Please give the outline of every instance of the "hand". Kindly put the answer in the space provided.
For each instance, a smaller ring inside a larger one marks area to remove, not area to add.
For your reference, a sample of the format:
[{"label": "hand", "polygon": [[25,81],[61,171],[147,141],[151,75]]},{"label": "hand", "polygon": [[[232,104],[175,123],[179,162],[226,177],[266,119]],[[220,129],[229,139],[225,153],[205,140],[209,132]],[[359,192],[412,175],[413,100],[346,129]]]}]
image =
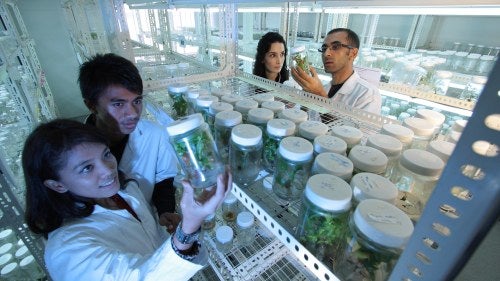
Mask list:
[{"label": "hand", "polygon": [[312,75],[308,75],[304,70],[299,67],[292,67],[291,72],[293,79],[302,87],[304,91],[324,97],[327,97],[327,94],[323,87],[321,80],[320,80],[316,71],[314,67],[310,66],[309,67],[311,74]]},{"label": "hand", "polygon": [[163,226],[166,226],[168,232],[171,234],[175,231],[177,227],[181,220],[181,216],[178,214],[165,212],[160,215],[159,220],[159,224]]}]

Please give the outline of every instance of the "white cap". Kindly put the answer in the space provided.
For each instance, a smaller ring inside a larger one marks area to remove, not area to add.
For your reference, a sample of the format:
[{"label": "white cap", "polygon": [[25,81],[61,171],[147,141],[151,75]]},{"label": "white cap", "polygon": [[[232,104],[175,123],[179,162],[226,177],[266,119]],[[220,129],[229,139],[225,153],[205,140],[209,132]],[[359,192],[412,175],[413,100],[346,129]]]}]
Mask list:
[{"label": "white cap", "polygon": [[435,155],[430,152],[424,150],[418,149],[408,149],[403,152],[400,160],[400,164],[407,169],[414,173],[418,174],[418,175],[434,177],[439,176],[441,172],[444,167],[444,163],[442,159]]},{"label": "white cap", "polygon": [[224,244],[229,242],[232,241],[233,237],[233,232],[232,228],[226,225],[225,225],[218,227],[216,230],[216,237],[219,242]]},{"label": "white cap", "polygon": [[243,98],[243,97],[236,94],[230,94],[228,95],[223,95],[221,98],[222,101],[229,103],[233,105],[238,101],[242,100]]},{"label": "white cap", "polygon": [[191,99],[195,99],[199,97],[200,96],[200,92],[197,88],[196,90],[191,90],[187,92],[187,97]]},{"label": "white cap", "polygon": [[295,131],[296,126],[295,123],[289,120],[285,119],[273,119],[269,121],[268,121],[266,129],[267,133],[271,135],[280,137],[289,136],[293,135]]},{"label": "white cap", "polygon": [[173,121],[172,123],[168,124],[166,128],[169,135],[172,136],[180,135],[197,128],[204,123],[204,121],[203,117],[200,113],[196,113],[188,116],[182,117],[177,120]]},{"label": "white cap", "polygon": [[427,109],[418,109],[415,116],[430,121],[433,125],[437,127],[442,125],[446,119],[445,115],[439,112],[433,110]]},{"label": "white cap", "polygon": [[306,49],[304,45],[299,45],[301,46],[296,46],[291,48],[290,50],[290,54],[295,54],[300,52],[304,52]]},{"label": "white cap", "polygon": [[482,55],[480,58],[480,60],[490,61],[494,60],[495,57],[490,55]]},{"label": "white cap", "polygon": [[304,161],[311,160],[313,156],[313,147],[311,143],[307,140],[303,138],[290,136],[291,137],[286,137],[282,139],[279,145],[279,152],[281,156],[289,160],[294,161]]},{"label": "white cap", "polygon": [[224,96],[225,95],[230,95],[232,91],[230,90],[232,89],[223,89],[216,87],[212,87],[211,90],[212,95],[214,95],[220,97]]},{"label": "white cap", "polygon": [[370,173],[362,172],[364,173],[359,173],[353,176],[350,182],[350,186],[352,187],[353,191],[353,195],[356,201],[360,202],[367,199],[377,199],[385,201],[389,203],[394,204],[396,201],[398,194],[398,189],[395,184],[388,179],[380,175]]},{"label": "white cap", "polygon": [[212,103],[209,108],[209,112],[214,115],[220,112],[233,110],[233,106],[231,104],[224,102],[218,102],[218,101]]},{"label": "white cap", "polygon": [[360,142],[363,136],[363,133],[358,129],[351,126],[343,125],[339,125],[341,126],[333,126],[331,130],[331,134],[342,139],[347,143],[348,147],[352,147]]},{"label": "white cap", "polygon": [[343,139],[330,135],[323,135],[315,138],[313,143],[314,147],[314,151],[319,154],[325,152],[332,152],[340,154],[345,155],[347,148],[347,144]]},{"label": "white cap", "polygon": [[251,212],[245,211],[241,212],[237,215],[237,222],[238,226],[246,228],[252,226],[254,223],[254,216]]},{"label": "white cap", "polygon": [[231,110],[232,111],[226,111],[220,112],[215,115],[215,124],[218,125],[228,127],[232,127],[241,123],[242,123],[242,115],[240,112]]},{"label": "white cap", "polygon": [[462,120],[458,120],[454,121],[454,122],[451,129],[452,130],[456,132],[462,132],[465,127],[467,124],[467,120],[466,120],[460,119]]},{"label": "white cap", "polygon": [[261,107],[264,108],[270,109],[271,110],[275,113],[281,112],[281,111],[285,109],[285,105],[283,102],[279,101],[265,101],[261,103]]},{"label": "white cap", "polygon": [[435,140],[428,143],[426,150],[434,154],[439,157],[445,162],[447,162],[453,151],[455,147],[455,144],[453,143],[441,140]]},{"label": "white cap", "polygon": [[184,69],[189,68],[189,66],[190,66],[188,62],[180,62],[179,64],[178,62],[178,67]]},{"label": "white cap", "polygon": [[237,202],[237,197],[231,193],[228,193],[224,199],[223,202],[228,204],[232,204],[236,202]]},{"label": "white cap", "polygon": [[472,83],[478,84],[482,84],[482,85],[486,84],[486,83],[488,79],[486,76],[473,76],[472,79]]},{"label": "white cap", "polygon": [[281,111],[278,116],[283,119],[287,119],[297,124],[307,120],[308,116],[307,112],[304,111],[299,109],[293,108],[289,108]]},{"label": "white cap", "polygon": [[366,145],[377,149],[384,153],[388,157],[396,157],[400,155],[403,146],[401,141],[394,137],[382,134],[373,134],[375,135],[370,135],[367,139]]},{"label": "white cap", "polygon": [[199,96],[196,100],[196,102],[197,106],[204,107],[209,107],[213,102],[217,102],[219,100],[218,97],[209,95],[202,95],[204,96]]},{"label": "white cap", "polygon": [[184,84],[180,84],[176,83],[177,84],[172,84],[168,86],[168,91],[174,93],[184,93],[188,91],[188,86]]},{"label": "white cap", "polygon": [[315,121],[309,120],[300,123],[298,133],[299,131],[299,135],[309,140],[313,140],[318,136],[325,135],[328,131],[328,126],[319,121]]},{"label": "white cap", "polygon": [[449,71],[439,70],[435,72],[435,76],[438,78],[443,79],[450,79],[453,75],[453,73]]},{"label": "white cap", "polygon": [[414,117],[408,117],[410,118],[406,118],[403,122],[403,126],[409,128],[413,131],[416,136],[423,137],[431,137],[434,132],[434,125],[429,121],[425,119]]},{"label": "white cap", "polygon": [[248,116],[247,118],[248,122],[252,123],[261,124],[266,124],[269,120],[273,119],[274,115],[273,111],[270,110],[265,108],[253,108],[248,111]]},{"label": "white cap", "polygon": [[314,174],[329,174],[337,176],[347,181],[351,178],[354,167],[352,161],[348,158],[342,155],[336,153],[328,152],[317,154],[315,159],[311,170],[312,170]]},{"label": "white cap", "polygon": [[262,139],[262,132],[260,128],[254,125],[250,124],[239,124],[234,127],[231,131],[231,137],[232,141],[239,145],[244,146],[251,146],[256,145],[260,143]]},{"label": "white cap", "polygon": [[258,94],[251,97],[260,104],[267,101],[274,101],[274,95],[273,95],[269,93],[261,93],[263,94]]},{"label": "white cap", "polygon": [[349,210],[351,206],[352,192],[351,188],[347,182],[337,176],[326,174],[317,174],[310,177],[307,182],[304,192],[304,196],[316,206],[324,210],[338,212]]},{"label": "white cap", "polygon": [[234,106],[235,110],[240,112],[243,113],[248,113],[249,110],[254,108],[258,108],[258,102],[255,101],[250,99],[243,99],[238,101],[237,101]]},{"label": "white cap", "polygon": [[359,145],[355,145],[350,151],[348,157],[353,163],[354,167],[363,171],[372,173],[379,174],[384,172],[386,168],[388,163],[388,159],[386,155],[376,148],[365,146]]},{"label": "white cap", "polygon": [[166,70],[176,70],[178,67],[178,65],[176,64],[168,64],[164,66]]},{"label": "white cap", "polygon": [[402,143],[407,144],[411,143],[413,139],[414,133],[412,130],[406,127],[402,126],[398,124],[384,124],[381,130],[381,134],[383,134],[391,136],[396,138],[400,140]]},{"label": "white cap", "polygon": [[402,249],[406,244],[413,232],[414,226],[407,214],[406,214],[395,206],[387,202],[375,199],[367,199],[360,202],[353,215],[353,218],[355,225],[361,233],[377,244],[387,247]]}]

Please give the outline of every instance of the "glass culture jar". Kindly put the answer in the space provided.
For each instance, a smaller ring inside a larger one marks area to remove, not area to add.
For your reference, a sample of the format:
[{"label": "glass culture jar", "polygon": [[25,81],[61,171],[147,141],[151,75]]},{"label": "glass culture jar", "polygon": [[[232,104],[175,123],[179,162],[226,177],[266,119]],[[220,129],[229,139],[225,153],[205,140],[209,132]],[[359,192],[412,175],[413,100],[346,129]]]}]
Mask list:
[{"label": "glass culture jar", "polygon": [[326,265],[331,268],[336,272],[338,263],[347,246],[347,239],[349,235],[349,229],[348,222],[351,205],[352,191],[350,186],[343,180],[336,176],[325,174],[318,174],[310,177],[305,188],[300,207],[296,232],[296,236],[301,243],[313,254]]},{"label": "glass culture jar", "polygon": [[208,114],[211,104],[218,101],[218,97],[210,95],[202,95],[204,96],[199,96],[196,100],[196,112],[201,114],[206,123],[208,120]]},{"label": "glass culture jar", "polygon": [[247,119],[247,123],[254,125],[258,127],[264,132],[265,132],[267,125],[268,121],[274,118],[274,115],[272,111],[268,109],[264,108],[253,108],[248,111]]},{"label": "glass culture jar", "polygon": [[385,177],[371,173],[359,173],[353,176],[350,182],[350,185],[353,191],[353,205],[358,205],[362,201],[368,199],[376,199],[385,201],[394,205],[396,202],[398,194],[398,190],[395,184]]},{"label": "glass culture jar", "polygon": [[234,106],[234,110],[239,112],[242,114],[243,122],[244,123],[246,123],[249,110],[253,109],[258,108],[258,102],[255,101],[250,99],[243,99],[241,100],[236,102]]},{"label": "glass culture jar", "polygon": [[246,246],[251,245],[254,240],[256,235],[256,229],[254,223],[254,215],[250,212],[244,211],[239,213],[236,220],[237,224],[236,235],[239,246]]},{"label": "glass culture jar", "polygon": [[324,135],[328,132],[328,126],[319,121],[315,121],[307,120],[309,121],[300,122],[298,131],[299,135],[300,136],[314,143],[314,139],[319,136]]},{"label": "glass culture jar", "polygon": [[228,94],[230,95],[225,95],[221,97],[221,101],[223,101],[232,104],[234,106],[236,102],[241,100],[244,99],[242,96],[235,94]]},{"label": "glass culture jar", "polygon": [[418,220],[423,209],[435,186],[444,167],[444,162],[437,156],[427,151],[419,149],[408,149],[402,153],[397,169],[394,172],[391,180],[397,187],[401,194],[396,204],[399,208],[409,215],[412,220]]},{"label": "glass culture jar", "polygon": [[178,66],[175,64],[168,64],[170,65],[165,65],[165,69],[167,74],[167,78],[173,78],[177,76],[178,75],[177,68],[178,70]]},{"label": "glass culture jar", "polygon": [[289,108],[281,111],[277,116],[281,119],[286,119],[291,121],[295,123],[296,127],[295,129],[295,133],[296,133],[298,132],[298,128],[300,124],[301,123],[308,120],[308,116],[307,112],[297,108]]},{"label": "glass culture jar", "polygon": [[216,223],[215,218],[215,214],[209,214],[203,221],[201,227],[202,230],[207,231],[211,230],[215,227]]},{"label": "glass culture jar", "polygon": [[274,118],[278,118],[279,113],[285,109],[285,105],[283,102],[279,101],[265,101],[261,103],[261,108],[265,108],[270,110],[273,111],[274,115]]},{"label": "glass culture jar", "polygon": [[306,48],[305,46],[301,45],[302,46],[298,46],[291,48],[290,52],[294,67],[299,67],[308,74],[310,74],[309,63]]},{"label": "glass culture jar", "polygon": [[222,213],[222,218],[227,222],[234,222],[239,212],[238,202],[236,196],[235,196],[231,193],[230,193],[224,198],[221,209]]},{"label": "glass culture jar", "polygon": [[338,266],[337,276],[342,280],[351,281],[365,280],[378,281],[383,281],[388,279],[404,248],[413,233],[414,228],[413,224],[406,214],[401,211],[391,204],[377,199],[368,199],[361,202],[356,208],[349,221],[350,237],[348,242],[348,246]]},{"label": "glass culture jar", "polygon": [[432,139],[435,139],[440,134],[442,127],[442,126],[446,119],[446,116],[443,114],[434,110],[427,109],[423,108],[424,109],[417,109],[415,117],[424,119],[429,121],[433,124],[434,128],[434,131]]},{"label": "glass culture jar", "polygon": [[446,94],[448,90],[451,79],[453,75],[453,73],[449,71],[441,70],[437,70],[439,71],[436,71],[433,77],[433,82],[435,94],[442,95],[446,95]]},{"label": "glass culture jar", "polygon": [[321,153],[327,152],[331,152],[346,156],[347,144],[345,141],[340,138],[330,135],[322,135],[316,137],[313,142],[314,152],[315,156],[319,155]]},{"label": "glass culture jar", "polygon": [[6,280],[10,281],[10,280],[14,281],[19,280],[23,280],[23,278],[24,272],[22,272],[17,262],[11,262],[3,267],[0,271],[0,274],[1,280]]},{"label": "glass culture jar", "polygon": [[340,177],[342,180],[348,181],[351,179],[354,167],[352,161],[348,158],[342,155],[336,153],[327,152],[318,154],[314,160],[311,170],[311,174],[329,174]]},{"label": "glass culture jar", "polygon": [[225,225],[218,227],[216,230],[216,246],[217,250],[224,254],[226,254],[230,252],[232,248],[233,244],[233,238],[234,234],[232,228],[226,225]]},{"label": "glass culture jar", "polygon": [[269,172],[274,172],[276,163],[277,153],[279,146],[280,141],[284,138],[293,135],[295,130],[295,123],[289,120],[285,119],[272,119],[267,123],[266,132],[264,135],[263,160],[263,164],[265,169]]},{"label": "glass culture jar", "polygon": [[413,140],[414,134],[414,133],[411,129],[398,124],[384,124],[380,132],[382,134],[394,137],[401,141],[402,145],[402,150],[404,150],[410,147]]},{"label": "glass culture jar", "polygon": [[393,168],[397,165],[399,157],[402,151],[403,147],[402,143],[396,138],[391,136],[380,134],[370,135],[367,139],[366,146],[372,147],[378,149],[386,155],[388,159],[386,170],[384,174],[385,177],[389,178],[392,172]]},{"label": "glass culture jar", "polygon": [[412,142],[411,148],[421,149],[425,149],[428,143],[432,139],[434,132],[434,125],[429,121],[425,119],[414,117],[408,117],[403,122],[403,126],[404,126],[410,129],[414,132],[414,136]]},{"label": "glass culture jar", "polygon": [[274,100],[274,95],[273,95],[269,93],[263,93],[252,96],[251,98],[257,102],[258,102],[259,106],[261,106],[263,102],[275,101]]},{"label": "glass culture jar", "polygon": [[255,181],[261,170],[262,152],[263,143],[262,140],[262,130],[257,126],[249,124],[239,124],[234,127],[231,132],[231,137],[229,153],[229,165],[231,169],[234,182],[241,187],[246,187],[250,185]]},{"label": "glass culture jar", "polygon": [[228,163],[229,152],[229,148],[231,133],[232,128],[237,125],[242,123],[242,116],[240,112],[234,111],[224,111],[216,114],[215,117],[214,132],[216,145],[222,159],[224,163]]},{"label": "glass culture jar", "polygon": [[363,133],[358,129],[351,126],[344,125],[340,125],[338,126],[333,126],[331,129],[331,134],[336,137],[340,138],[346,142],[347,146],[346,154],[349,154],[351,148],[360,143],[363,136]]},{"label": "glass culture jar", "polygon": [[451,155],[455,147],[455,143],[445,141],[441,140],[434,140],[430,142],[429,143],[426,149],[426,150],[432,153],[440,158],[446,163]]},{"label": "glass culture jar", "polygon": [[469,101],[477,101],[477,100],[482,92],[488,78],[485,76],[473,76],[470,82],[466,85],[465,89],[461,92],[460,99],[461,99]]},{"label": "glass culture jar", "polygon": [[224,167],[212,136],[207,125],[203,120],[202,114],[194,114],[182,118],[167,125],[167,131],[170,136],[170,141],[176,153],[177,158],[184,173],[192,185],[196,189],[210,189],[217,184],[217,176],[224,171]]},{"label": "glass culture jar", "polygon": [[353,175],[363,172],[368,172],[380,175],[384,174],[386,170],[388,162],[388,158],[384,153],[377,149],[372,147],[360,145],[355,145],[351,150],[348,157],[352,162],[354,166]]},{"label": "glass culture jar", "polygon": [[492,69],[495,63],[495,57],[490,55],[482,55],[479,60],[479,62],[476,68],[477,73],[480,75],[488,75]]},{"label": "glass culture jar", "polygon": [[188,91],[188,87],[187,85],[179,84],[173,84],[168,86],[168,93],[172,103],[171,105],[173,110],[172,113],[174,119],[175,119],[186,116],[188,113],[188,103],[186,99],[185,100],[185,96]]},{"label": "glass culture jar", "polygon": [[446,141],[454,143],[458,142],[463,130],[467,124],[467,120],[466,120],[461,119],[461,120],[455,120],[451,128],[447,134],[445,138],[445,142]]},{"label": "glass culture jar", "polygon": [[290,136],[282,139],[279,145],[278,152],[272,186],[273,192],[279,197],[285,200],[297,200],[302,194],[310,174],[313,157],[313,148],[310,142],[303,138]]},{"label": "glass culture jar", "polygon": [[215,126],[214,128],[215,120],[215,115],[220,112],[227,111],[232,111],[234,107],[230,104],[225,102],[221,102],[217,101],[218,102],[213,102],[209,107],[208,111],[206,115],[206,121],[212,133],[215,134]]},{"label": "glass culture jar", "polygon": [[186,97],[188,104],[188,110],[187,110],[189,115],[192,114],[196,113],[196,100],[200,95],[200,91],[197,89],[193,90],[191,90],[186,93]]}]

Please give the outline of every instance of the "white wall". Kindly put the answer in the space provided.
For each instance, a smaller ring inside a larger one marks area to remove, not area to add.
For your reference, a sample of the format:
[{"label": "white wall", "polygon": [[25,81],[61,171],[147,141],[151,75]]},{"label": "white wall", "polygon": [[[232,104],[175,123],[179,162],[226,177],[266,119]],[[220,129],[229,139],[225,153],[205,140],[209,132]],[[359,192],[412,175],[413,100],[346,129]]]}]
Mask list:
[{"label": "white wall", "polygon": [[66,27],[63,11],[60,1],[56,0],[18,0],[17,3],[30,37],[34,39],[38,57],[42,67],[45,72],[47,81],[51,90],[60,115],[57,117],[70,118],[85,115],[88,111],[82,101],[77,82],[79,64],[69,38],[69,33]]}]

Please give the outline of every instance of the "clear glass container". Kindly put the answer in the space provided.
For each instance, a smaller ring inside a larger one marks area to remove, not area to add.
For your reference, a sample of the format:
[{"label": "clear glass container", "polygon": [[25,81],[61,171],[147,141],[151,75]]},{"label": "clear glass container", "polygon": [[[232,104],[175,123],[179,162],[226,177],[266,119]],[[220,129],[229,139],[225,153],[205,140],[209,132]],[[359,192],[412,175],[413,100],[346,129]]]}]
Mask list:
[{"label": "clear glass container", "polygon": [[437,111],[423,108],[424,109],[418,109],[416,112],[415,117],[424,119],[429,121],[433,124],[434,128],[434,131],[432,139],[433,139],[437,138],[441,131],[443,123],[444,123],[446,119],[445,115]]},{"label": "clear glass container", "polygon": [[247,123],[254,125],[258,127],[264,132],[266,131],[267,124],[270,120],[274,118],[274,114],[271,110],[264,108],[253,108],[248,111],[247,119]]},{"label": "clear glass container", "polygon": [[279,101],[265,101],[261,103],[261,108],[265,108],[270,110],[273,111],[274,115],[274,118],[278,118],[279,113],[285,109],[285,105],[283,102]]},{"label": "clear glass container", "polygon": [[188,179],[194,188],[206,189],[210,189],[216,185],[217,181],[217,176],[224,171],[224,167],[214,141],[207,124],[203,120],[202,114],[194,114],[182,118],[171,123],[167,127],[167,131],[170,137],[170,141],[176,153],[176,155],[184,174]]},{"label": "clear glass container", "polygon": [[410,129],[414,132],[411,148],[425,149],[429,141],[432,140],[435,129],[433,124],[429,121],[425,119],[414,117],[408,117],[403,122],[403,126],[404,126]]},{"label": "clear glass container", "polygon": [[173,84],[168,86],[168,93],[171,100],[172,112],[172,117],[175,119],[186,116],[188,113],[188,103],[185,97],[188,91],[188,89],[187,85],[179,84]]},{"label": "clear glass container", "polygon": [[412,220],[418,220],[423,209],[435,186],[444,167],[444,162],[437,156],[427,151],[419,149],[408,149],[401,154],[398,166],[392,175],[391,180],[397,187],[400,192],[399,199],[396,204],[399,208],[409,215]]},{"label": "clear glass container", "polygon": [[231,193],[229,193],[229,195],[228,193],[223,201],[221,209],[222,213],[222,218],[227,222],[234,222],[239,212],[238,202],[236,196],[235,196]]},{"label": "clear glass container", "polygon": [[186,98],[188,103],[188,114],[192,114],[196,113],[196,100],[200,95],[200,91],[197,89],[193,90],[189,90],[186,94]]},{"label": "clear glass container", "polygon": [[463,130],[467,124],[467,120],[466,120],[461,119],[461,120],[455,120],[451,128],[447,134],[445,138],[445,142],[446,141],[454,143],[458,142]]},{"label": "clear glass container", "polygon": [[466,86],[464,90],[462,92],[460,96],[460,99],[476,102],[483,90],[488,78],[485,76],[473,76],[471,80]]},{"label": "clear glass container", "polygon": [[296,127],[295,132],[296,134],[298,132],[298,128],[300,124],[301,123],[308,120],[308,116],[307,112],[297,108],[289,108],[281,111],[277,116],[281,119],[286,119],[291,121],[295,123]]},{"label": "clear glass container", "polygon": [[382,134],[375,134],[371,135],[367,138],[366,145],[377,149],[384,153],[388,159],[386,170],[384,174],[385,177],[390,177],[393,169],[397,164],[401,153],[403,148],[402,142],[397,139],[397,138],[390,136]]},{"label": "clear glass container", "polygon": [[233,105],[233,107],[236,103],[237,102],[243,99],[245,99],[241,96],[236,94],[228,94],[230,95],[225,95],[221,97],[221,101],[229,103]]},{"label": "clear glass container", "polygon": [[22,272],[17,262],[11,262],[3,267],[0,272],[0,274],[1,280],[12,281],[16,281],[23,280],[23,278],[24,272]]},{"label": "clear glass container", "polygon": [[399,257],[413,232],[414,227],[411,221],[406,214],[399,210],[393,205],[383,201],[375,199],[367,199],[359,204],[352,215],[349,222],[350,236],[347,249],[340,262],[336,274],[341,280],[352,281],[364,280],[379,281],[388,280],[391,273]]},{"label": "clear glass container", "polygon": [[252,96],[251,98],[257,102],[258,102],[259,106],[263,105],[262,104],[262,103],[267,102],[274,101],[274,95],[269,93],[260,93],[262,94],[257,94]]},{"label": "clear glass container", "polygon": [[290,53],[293,65],[293,67],[299,67],[307,73],[310,74],[309,63],[306,48],[305,46],[297,46],[292,48],[291,47]]},{"label": "clear glass container", "polygon": [[358,129],[351,126],[344,125],[341,125],[337,126],[333,126],[331,129],[331,134],[336,137],[340,138],[346,142],[347,146],[346,154],[349,154],[351,148],[360,143],[363,136],[363,135],[362,131]]},{"label": "clear glass container", "polygon": [[272,188],[273,192],[279,197],[285,200],[294,200],[299,199],[302,194],[310,174],[313,157],[313,148],[311,143],[307,140],[303,138],[290,136],[282,139],[279,145],[275,171],[273,179]]},{"label": "clear glass container", "polygon": [[449,71],[443,70],[437,70],[433,76],[434,92],[439,95],[446,95],[446,94],[448,90],[451,79],[453,75],[453,73]]},{"label": "clear glass container", "polygon": [[216,225],[215,214],[209,214],[203,221],[201,227],[202,230],[207,231],[212,230],[215,226]]},{"label": "clear glass container", "polygon": [[441,140],[434,140],[430,142],[429,143],[426,150],[434,154],[439,157],[446,163],[451,155],[455,147],[455,143],[445,141]]},{"label": "clear glass container", "polygon": [[323,135],[315,138],[313,142],[314,152],[315,156],[316,156],[321,153],[327,152],[331,152],[346,156],[347,144],[343,139],[330,135]]},{"label": "clear glass container", "polygon": [[453,56],[451,62],[451,70],[459,72],[462,72],[463,70],[463,66],[466,58],[468,54],[468,52],[456,52]]},{"label": "clear glass container", "polygon": [[196,100],[196,107],[195,111],[203,116],[204,121],[208,124],[208,120],[209,110],[212,103],[217,102],[218,102],[218,97],[210,95],[202,95],[204,96],[199,96]]},{"label": "clear glass container", "polygon": [[178,76],[178,66],[175,64],[168,64],[170,65],[165,65],[165,69],[167,76],[167,78],[173,78]]},{"label": "clear glass container", "polygon": [[489,74],[493,67],[495,63],[495,57],[490,55],[482,55],[480,58],[478,63],[476,69],[477,74],[486,76]]},{"label": "clear glass container", "polygon": [[315,121],[310,120],[302,122],[299,124],[298,135],[314,143],[314,139],[319,136],[326,135],[329,129],[327,125],[319,121]]},{"label": "clear glass container", "polygon": [[258,102],[255,101],[251,99],[243,99],[241,100],[236,102],[234,106],[234,110],[239,112],[242,114],[243,122],[244,123],[246,123],[249,110],[253,109],[258,108]]},{"label": "clear glass container", "polygon": [[256,233],[256,229],[254,223],[254,215],[250,212],[244,211],[239,213],[236,220],[237,224],[236,233],[238,244],[241,246],[247,246],[252,244],[255,239]]},{"label": "clear glass container", "polygon": [[6,228],[1,231],[0,232],[0,245],[2,245],[8,243],[16,243],[17,241],[17,237],[15,233],[12,229],[8,228]]},{"label": "clear glass container", "polygon": [[218,251],[225,254],[229,253],[231,251],[233,244],[233,238],[234,234],[232,228],[226,225],[225,225],[218,227],[216,230],[216,247]]},{"label": "clear glass container", "polygon": [[468,54],[464,61],[463,68],[463,72],[466,74],[475,74],[476,68],[481,56],[481,54],[477,53],[471,53],[469,54]]},{"label": "clear glass container", "polygon": [[4,267],[6,265],[10,263],[15,261],[14,256],[14,255],[10,253],[6,253],[2,255],[0,255],[0,269]]},{"label": "clear glass container", "polygon": [[348,158],[342,155],[336,153],[328,152],[317,154],[314,160],[311,170],[311,174],[330,174],[342,178],[343,180],[348,181],[351,179],[354,167],[352,161]]},{"label": "clear glass container", "polygon": [[384,124],[381,129],[380,132],[382,134],[394,137],[401,141],[401,142],[403,146],[402,150],[404,150],[410,147],[413,140],[414,134],[414,132],[410,129],[401,125],[397,124]]},{"label": "clear glass container", "polygon": [[396,202],[398,194],[398,190],[395,184],[385,177],[371,173],[358,173],[351,178],[350,185],[353,191],[353,204],[358,205],[362,201],[368,199],[376,199],[385,201],[394,205]]},{"label": "clear glass container", "polygon": [[337,265],[342,255],[347,247],[347,239],[349,235],[349,229],[348,222],[351,205],[352,191],[348,183],[336,176],[325,174],[318,174],[312,176],[307,182],[299,211],[296,236],[301,243],[306,248],[327,266],[333,266],[333,272],[337,271]]},{"label": "clear glass container", "polygon": [[368,172],[384,176],[388,162],[388,158],[384,153],[377,149],[372,147],[360,145],[355,145],[351,150],[348,157],[352,162],[354,166],[353,175],[363,172]]},{"label": "clear glass container", "polygon": [[279,146],[280,141],[284,138],[293,135],[295,131],[295,123],[289,120],[285,119],[272,119],[267,123],[266,132],[264,135],[263,160],[263,164],[265,169],[270,172],[274,172],[276,163],[277,153]]},{"label": "clear glass container", "polygon": [[263,145],[262,138],[262,130],[257,126],[249,124],[239,124],[234,127],[231,132],[231,137],[229,153],[229,165],[231,169],[233,179],[236,184],[241,187],[246,187],[252,184],[256,179],[262,168],[261,164],[262,158],[262,149]]},{"label": "clear glass container", "polygon": [[217,113],[215,117],[214,132],[215,140],[217,148],[224,163],[228,163],[229,153],[229,148],[231,135],[231,131],[233,127],[242,123],[242,116],[240,112],[234,111],[222,111],[224,112]]},{"label": "clear glass container", "polygon": [[43,280],[42,278],[46,277],[44,272],[32,255],[29,255],[21,260],[19,263],[19,266],[22,271],[28,274],[28,275],[31,279],[32,280]]},{"label": "clear glass container", "polygon": [[227,111],[232,111],[234,107],[230,104],[225,102],[221,102],[217,101],[218,102],[213,102],[209,107],[208,111],[206,115],[206,121],[212,133],[215,134],[215,115],[220,112]]},{"label": "clear glass container", "polygon": [[178,75],[181,76],[185,76],[189,75],[189,71],[190,65],[188,62],[181,62],[177,64],[178,70]]}]

